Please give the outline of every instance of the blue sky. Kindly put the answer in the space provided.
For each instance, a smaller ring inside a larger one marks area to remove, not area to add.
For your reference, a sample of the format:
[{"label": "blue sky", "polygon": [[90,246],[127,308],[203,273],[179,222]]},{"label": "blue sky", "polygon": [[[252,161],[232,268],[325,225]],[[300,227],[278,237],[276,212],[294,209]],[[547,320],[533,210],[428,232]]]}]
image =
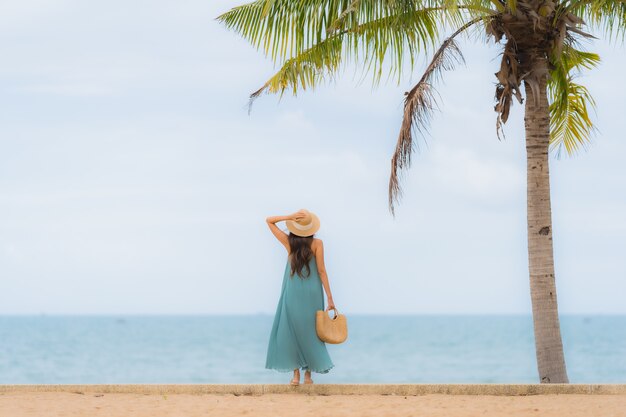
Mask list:
[{"label": "blue sky", "polygon": [[[525,211],[525,162],[522,112],[515,104],[503,142],[496,139],[493,97],[498,48],[462,41],[467,64],[445,75],[446,82],[439,87],[441,111],[434,117],[430,134],[403,181],[405,196],[393,220],[386,207],[389,164],[401,119],[403,94],[419,76],[423,62],[397,86],[393,81],[372,89],[369,78],[362,82],[350,66],[335,83],[292,97],[261,97],[248,117],[246,97],[272,75],[273,63],[213,19],[240,1],[125,2],[38,1],[4,2],[0,6],[0,235],[0,314],[274,313],[287,254],[266,228],[264,217],[309,208],[320,216],[330,281],[337,307],[347,314],[426,313],[430,314],[529,313]],[[597,100],[596,124],[599,130],[588,150],[573,157],[551,160],[555,256],[560,311],[564,313],[626,313],[626,216],[623,116],[621,69],[626,67],[624,49],[599,40],[590,48],[602,54],[602,66],[580,78]]]}]

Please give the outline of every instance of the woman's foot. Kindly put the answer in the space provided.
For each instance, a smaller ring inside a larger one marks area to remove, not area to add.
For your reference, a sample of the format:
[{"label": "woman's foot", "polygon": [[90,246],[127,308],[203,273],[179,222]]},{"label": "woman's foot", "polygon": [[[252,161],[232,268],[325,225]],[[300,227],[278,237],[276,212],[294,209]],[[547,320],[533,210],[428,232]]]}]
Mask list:
[{"label": "woman's foot", "polygon": [[309,370],[305,371],[304,384],[313,384],[314,382],[311,378],[311,371],[307,371]]},{"label": "woman's foot", "polygon": [[300,383],[300,373],[298,369],[295,369],[293,378],[290,382],[290,385],[299,385]]}]

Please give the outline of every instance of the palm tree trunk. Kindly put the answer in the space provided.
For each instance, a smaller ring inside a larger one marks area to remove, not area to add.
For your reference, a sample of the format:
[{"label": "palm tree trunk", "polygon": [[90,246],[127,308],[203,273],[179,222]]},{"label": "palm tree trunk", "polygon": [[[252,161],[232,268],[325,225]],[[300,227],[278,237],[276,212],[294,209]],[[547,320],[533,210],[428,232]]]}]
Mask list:
[{"label": "palm tree trunk", "polygon": [[527,224],[530,285],[538,372],[541,383],[568,383],[561,336],[557,304],[553,251],[548,152],[550,135],[549,126],[549,112],[546,77],[542,76],[538,86],[539,97],[535,97],[529,84],[525,82],[526,99],[525,108],[525,124],[527,159]]}]

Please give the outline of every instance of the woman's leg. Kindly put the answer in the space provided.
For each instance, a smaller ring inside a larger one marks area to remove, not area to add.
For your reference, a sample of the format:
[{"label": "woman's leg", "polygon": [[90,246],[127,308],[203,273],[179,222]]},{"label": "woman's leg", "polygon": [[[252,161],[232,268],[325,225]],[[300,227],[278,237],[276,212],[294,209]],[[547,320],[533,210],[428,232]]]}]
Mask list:
[{"label": "woman's leg", "polygon": [[313,380],[311,378],[311,372],[310,370],[306,370],[305,372],[304,383],[307,384],[313,384]]},{"label": "woman's leg", "polygon": [[294,369],[293,379],[290,382],[291,385],[299,385],[300,381],[300,374],[299,369]]}]

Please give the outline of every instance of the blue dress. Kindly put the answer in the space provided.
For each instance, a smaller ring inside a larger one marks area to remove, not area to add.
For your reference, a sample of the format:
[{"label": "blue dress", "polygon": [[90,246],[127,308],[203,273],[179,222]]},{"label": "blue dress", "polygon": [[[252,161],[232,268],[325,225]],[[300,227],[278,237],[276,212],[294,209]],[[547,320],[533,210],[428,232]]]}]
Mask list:
[{"label": "blue dress", "polygon": [[[274,319],[268,346],[266,362],[266,368],[286,372],[301,369],[319,373],[327,373],[334,365],[331,360],[325,344],[318,338],[315,327],[317,310],[324,310],[323,289],[314,257],[309,261],[310,275],[304,278],[296,274],[290,275],[291,267],[288,259],[284,274],[281,293]],[[302,273],[306,275],[306,267]]]}]

